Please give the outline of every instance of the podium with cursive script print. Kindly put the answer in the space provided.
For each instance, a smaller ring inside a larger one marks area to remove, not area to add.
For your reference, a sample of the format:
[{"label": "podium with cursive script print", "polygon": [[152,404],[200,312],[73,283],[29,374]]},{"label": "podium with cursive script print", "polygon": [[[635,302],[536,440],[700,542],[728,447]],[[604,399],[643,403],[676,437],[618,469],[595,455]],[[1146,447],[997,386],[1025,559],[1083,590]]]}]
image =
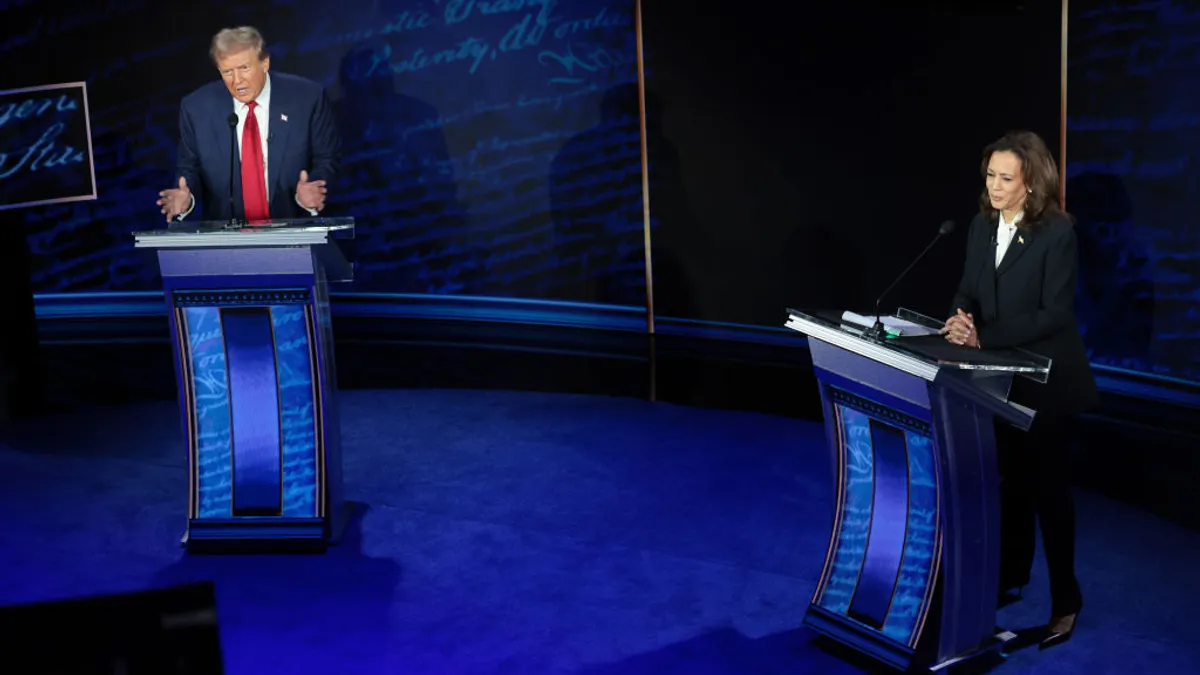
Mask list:
[{"label": "podium with cursive script print", "polygon": [[349,512],[343,498],[335,364],[327,284],[352,280],[354,266],[346,260],[340,241],[354,238],[354,220],[349,218],[270,221],[232,228],[225,222],[171,223],[166,229],[135,232],[135,247],[155,251],[162,277],[173,345],[188,469],[188,522],[184,542],[190,552],[322,550],[338,541]]},{"label": "podium with cursive script print", "polygon": [[1006,400],[1015,375],[1045,382],[1050,372],[1050,360],[1021,350],[977,350],[950,344],[936,333],[943,323],[905,310],[883,320],[886,337],[874,337],[867,324],[850,313],[790,311],[786,326],[807,336],[820,391],[833,463],[834,509],[830,542],[822,572],[803,622],[810,628],[899,670],[924,669],[935,671],[1002,647],[1018,636],[996,627],[1000,543],[999,483],[994,434],[996,419],[1028,431],[1036,412]]}]

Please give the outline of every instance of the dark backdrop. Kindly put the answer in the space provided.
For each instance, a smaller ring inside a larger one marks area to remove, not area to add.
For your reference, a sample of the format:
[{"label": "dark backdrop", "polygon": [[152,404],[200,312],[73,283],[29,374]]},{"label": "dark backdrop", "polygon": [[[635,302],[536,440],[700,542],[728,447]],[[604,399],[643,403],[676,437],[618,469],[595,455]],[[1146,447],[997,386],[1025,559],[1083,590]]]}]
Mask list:
[{"label": "dark backdrop", "polygon": [[960,272],[967,222],[978,211],[981,148],[1010,129],[1032,128],[1057,150],[1059,138],[1060,8],[1056,2],[1028,3],[1038,7],[1020,11],[1017,3],[880,2],[810,3],[774,13],[764,9],[715,13],[681,12],[673,3],[647,2],[644,6],[647,87],[662,108],[657,147],[651,142],[651,210],[663,216],[654,251],[656,305],[661,313],[697,319],[778,325],[783,307],[869,308],[880,291],[927,245],[944,219],[953,219],[961,226],[894,290],[885,305],[903,305],[941,317],[947,310]]}]

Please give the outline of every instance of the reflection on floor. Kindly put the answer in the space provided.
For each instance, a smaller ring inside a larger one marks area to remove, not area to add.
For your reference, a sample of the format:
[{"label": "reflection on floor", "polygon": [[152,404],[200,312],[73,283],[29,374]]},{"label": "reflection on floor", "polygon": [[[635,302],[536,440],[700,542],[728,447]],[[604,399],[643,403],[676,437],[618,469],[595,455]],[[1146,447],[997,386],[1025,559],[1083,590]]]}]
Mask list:
[{"label": "reflection on floor", "polygon": [[[175,409],[170,402],[127,403],[22,422],[0,433],[0,508],[8,515],[0,529],[0,604],[129,591],[205,579],[215,581],[227,672],[473,673],[846,673],[867,672],[867,666],[825,649],[798,625],[827,546],[830,503],[828,460],[818,423],[748,412],[720,411],[622,397],[447,389],[346,391],[342,402],[347,493],[364,508],[343,545],[323,556],[187,557],[180,548],[185,474]],[[1187,673],[1199,657],[1189,603],[1200,594],[1200,536],[1127,505],[1081,490],[1079,560],[1088,605],[1074,641],[1045,653],[1025,649],[1011,656],[996,673]],[[1025,600],[1001,611],[1001,625],[1018,628],[1044,622],[1049,608],[1041,559]]]}]

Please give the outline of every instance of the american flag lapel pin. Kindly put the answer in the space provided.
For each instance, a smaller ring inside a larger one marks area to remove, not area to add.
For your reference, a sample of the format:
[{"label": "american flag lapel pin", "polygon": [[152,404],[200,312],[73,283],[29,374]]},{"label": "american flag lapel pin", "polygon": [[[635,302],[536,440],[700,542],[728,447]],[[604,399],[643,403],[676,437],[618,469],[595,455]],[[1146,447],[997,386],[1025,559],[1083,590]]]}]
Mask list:
[{"label": "american flag lapel pin", "polygon": [[286,114],[282,114],[281,112],[281,119],[283,122],[287,122],[288,121],[288,117]]}]

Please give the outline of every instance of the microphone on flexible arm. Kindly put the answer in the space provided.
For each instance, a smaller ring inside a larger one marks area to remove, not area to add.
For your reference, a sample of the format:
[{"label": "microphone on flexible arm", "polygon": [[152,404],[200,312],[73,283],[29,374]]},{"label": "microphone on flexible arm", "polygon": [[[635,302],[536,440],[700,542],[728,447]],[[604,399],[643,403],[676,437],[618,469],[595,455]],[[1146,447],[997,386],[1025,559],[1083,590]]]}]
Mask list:
[{"label": "microphone on flexible arm", "polygon": [[886,337],[886,331],[881,319],[881,302],[887,295],[928,252],[942,237],[953,232],[956,226],[955,221],[947,220],[940,225],[937,233],[925,248],[875,300],[874,313],[876,320],[872,327],[863,333],[864,337],[878,341],[883,341]]},{"label": "microphone on flexible arm", "polygon": [[236,132],[238,121],[238,116],[235,112],[229,114],[227,120],[230,127],[230,157],[229,192],[229,213],[230,217],[226,227],[233,228],[237,228],[240,224],[235,212],[234,207],[235,202],[234,195],[236,157],[237,153]]}]

